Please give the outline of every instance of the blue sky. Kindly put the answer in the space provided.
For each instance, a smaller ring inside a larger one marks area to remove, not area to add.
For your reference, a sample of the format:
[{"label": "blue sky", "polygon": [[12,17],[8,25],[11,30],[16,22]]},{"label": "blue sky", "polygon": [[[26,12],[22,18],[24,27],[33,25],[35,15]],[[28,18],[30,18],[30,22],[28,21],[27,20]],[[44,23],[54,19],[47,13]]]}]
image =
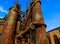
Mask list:
[{"label": "blue sky", "polygon": [[[41,0],[41,6],[42,14],[44,18],[45,24],[47,25],[47,29],[46,27],[47,31],[48,31],[55,28],[60,26],[60,0]],[[8,12],[8,10],[12,5],[13,7],[13,5],[15,1],[16,0],[0,0],[0,17],[4,17]],[[18,0],[18,3],[21,4],[21,10],[25,12],[26,10],[26,1],[27,1],[29,5],[29,0]]]}]

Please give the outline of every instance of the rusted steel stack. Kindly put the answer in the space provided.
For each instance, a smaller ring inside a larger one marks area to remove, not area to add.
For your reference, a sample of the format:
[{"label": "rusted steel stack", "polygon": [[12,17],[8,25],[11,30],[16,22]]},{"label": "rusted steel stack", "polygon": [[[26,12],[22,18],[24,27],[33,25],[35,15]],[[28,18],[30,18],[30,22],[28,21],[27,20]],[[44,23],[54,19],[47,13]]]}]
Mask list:
[{"label": "rusted steel stack", "polygon": [[32,9],[31,10],[32,14],[31,12],[32,16],[32,21],[36,26],[35,31],[36,29],[36,44],[49,44],[48,41],[46,34],[47,36],[46,31],[46,29],[45,31],[46,25],[45,26],[44,22],[41,11],[41,7],[40,6],[41,2],[38,0],[33,0],[32,5],[31,3]]},{"label": "rusted steel stack", "polygon": [[15,34],[14,34],[17,21],[17,17],[19,14],[19,10],[20,8],[18,4],[16,2],[12,8],[11,7],[8,14],[8,18],[6,24],[6,26],[4,30],[5,30],[2,36],[1,44],[15,44],[14,38],[15,40]]}]

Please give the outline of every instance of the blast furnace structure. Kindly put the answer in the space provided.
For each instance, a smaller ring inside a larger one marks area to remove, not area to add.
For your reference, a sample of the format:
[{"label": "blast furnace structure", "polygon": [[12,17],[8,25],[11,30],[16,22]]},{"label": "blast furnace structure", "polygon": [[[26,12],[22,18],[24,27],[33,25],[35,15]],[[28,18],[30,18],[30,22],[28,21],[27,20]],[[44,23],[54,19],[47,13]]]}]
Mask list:
[{"label": "blast furnace structure", "polygon": [[[4,29],[1,40],[1,44],[49,44],[46,32],[46,24],[44,22],[41,10],[41,8],[40,4],[41,4],[40,0],[32,0],[31,4],[30,2],[30,6],[31,7],[27,8],[26,12],[24,12],[20,11],[20,7],[18,3],[17,2],[19,1],[16,0],[16,1],[13,7],[10,8],[8,14],[4,19],[5,21],[4,25]],[[21,18],[23,17],[24,19],[22,22]],[[24,16],[21,17],[20,13],[21,14]]]}]

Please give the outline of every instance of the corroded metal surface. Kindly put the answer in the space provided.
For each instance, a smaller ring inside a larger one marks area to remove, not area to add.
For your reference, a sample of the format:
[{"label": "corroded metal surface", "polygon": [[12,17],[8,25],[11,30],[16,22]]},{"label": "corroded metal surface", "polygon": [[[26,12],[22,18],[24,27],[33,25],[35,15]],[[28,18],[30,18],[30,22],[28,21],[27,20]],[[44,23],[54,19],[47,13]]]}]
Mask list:
[{"label": "corroded metal surface", "polygon": [[[4,31],[3,35],[2,36],[1,44],[50,44],[48,43],[48,40],[46,35],[46,30],[45,29],[46,27],[44,23],[43,17],[41,12],[41,8],[40,8],[40,1],[39,0],[33,0],[33,3],[31,4],[30,8],[27,9],[25,15],[23,17],[24,18],[24,21],[22,22],[21,21],[17,21],[18,16],[20,14],[20,10],[19,9],[20,9],[19,5],[17,4],[17,2],[14,4],[14,6],[9,10],[7,21]],[[22,36],[23,38],[20,39],[16,39]],[[32,26],[33,23],[35,23],[35,25]],[[26,37],[29,34],[29,36],[28,37]],[[37,25],[38,22],[39,26]],[[33,27],[31,28],[31,26]],[[36,26],[38,26],[37,28]],[[20,30],[22,30],[20,31]],[[15,35],[15,34],[17,34]],[[17,0],[16,0],[17,1]],[[16,31],[16,32],[15,32]],[[15,32],[15,33],[14,32]],[[25,37],[26,37],[26,38]]]},{"label": "corroded metal surface", "polygon": [[[44,22],[41,11],[40,4],[39,0],[34,0],[34,5],[32,4],[33,5],[32,10],[32,22],[34,22],[44,24]],[[42,25],[36,29],[36,44],[49,44],[48,41],[46,34],[45,26]]]},{"label": "corroded metal surface", "polygon": [[14,7],[10,10],[9,11],[8,16],[9,14],[6,25],[5,30],[2,36],[1,44],[15,44],[15,40],[14,42],[15,36],[14,38],[15,34],[14,35],[16,25],[17,19],[19,8],[19,6],[15,3]]}]

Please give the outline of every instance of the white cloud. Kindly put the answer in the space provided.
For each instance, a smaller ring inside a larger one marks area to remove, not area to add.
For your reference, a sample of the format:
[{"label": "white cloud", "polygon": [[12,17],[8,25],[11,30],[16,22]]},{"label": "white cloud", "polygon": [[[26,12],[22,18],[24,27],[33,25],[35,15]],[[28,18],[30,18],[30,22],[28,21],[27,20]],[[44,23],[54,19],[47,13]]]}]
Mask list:
[{"label": "white cloud", "polygon": [[0,7],[0,12],[2,12],[7,13],[7,12],[1,5]]}]

